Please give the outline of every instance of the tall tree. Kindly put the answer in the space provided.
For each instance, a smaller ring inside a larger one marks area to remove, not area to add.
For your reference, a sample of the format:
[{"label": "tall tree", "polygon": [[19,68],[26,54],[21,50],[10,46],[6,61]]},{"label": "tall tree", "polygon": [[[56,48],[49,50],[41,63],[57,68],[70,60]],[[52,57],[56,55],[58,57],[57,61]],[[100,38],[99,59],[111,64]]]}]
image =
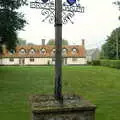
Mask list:
[{"label": "tall tree", "polygon": [[24,15],[21,13],[17,11],[21,6],[26,5],[27,5],[27,0],[0,0],[0,35],[1,39],[0,42],[0,46],[1,48],[3,44],[6,45],[7,49],[12,50],[10,49],[14,49],[17,44],[17,32],[18,30],[22,30],[26,23],[26,20],[24,19]]},{"label": "tall tree", "polygon": [[26,44],[28,45],[36,45],[34,43],[30,42],[28,43]]},{"label": "tall tree", "polygon": [[[54,39],[50,39],[47,44],[48,45],[55,45],[55,40]],[[64,39],[62,41],[62,45],[68,45],[68,41]]]},{"label": "tall tree", "polygon": [[24,41],[22,38],[18,38],[18,43],[17,44],[18,46],[22,45],[26,45],[27,44],[25,39]]},{"label": "tall tree", "polygon": [[101,55],[102,53],[102,58],[113,59],[118,59],[116,58],[120,59],[120,27],[118,28],[117,28],[114,30],[113,31],[109,37],[107,38],[106,42],[102,47],[102,52]]},{"label": "tall tree", "polygon": [[[120,1],[116,1],[112,3],[116,5],[117,5],[119,9],[120,12]],[[120,16],[118,18],[120,21]]]}]

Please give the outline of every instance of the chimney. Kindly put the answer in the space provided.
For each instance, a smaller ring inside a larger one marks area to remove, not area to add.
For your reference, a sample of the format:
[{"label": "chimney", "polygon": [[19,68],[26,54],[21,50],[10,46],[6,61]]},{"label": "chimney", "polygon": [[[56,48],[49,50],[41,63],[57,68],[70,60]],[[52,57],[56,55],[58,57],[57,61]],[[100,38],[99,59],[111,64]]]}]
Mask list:
[{"label": "chimney", "polygon": [[6,45],[3,44],[2,47],[2,53],[3,55],[6,54],[7,50]]},{"label": "chimney", "polygon": [[85,47],[85,41],[86,40],[82,39],[82,46]]},{"label": "chimney", "polygon": [[45,45],[45,39],[42,39],[42,45]]}]

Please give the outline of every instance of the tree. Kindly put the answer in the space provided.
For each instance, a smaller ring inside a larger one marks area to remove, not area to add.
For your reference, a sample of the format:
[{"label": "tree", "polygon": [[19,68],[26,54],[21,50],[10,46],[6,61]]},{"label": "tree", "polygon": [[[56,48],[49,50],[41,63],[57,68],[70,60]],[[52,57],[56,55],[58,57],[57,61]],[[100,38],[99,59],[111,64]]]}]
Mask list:
[{"label": "tree", "polygon": [[108,35],[106,42],[102,47],[101,57],[107,59],[118,59],[116,58],[117,56],[117,51],[118,53],[118,57],[120,60],[120,27],[118,28],[117,28],[114,30],[113,31],[109,37]]},{"label": "tree", "polygon": [[26,44],[28,45],[35,45],[35,44],[30,42],[28,43]]},{"label": "tree", "polygon": [[23,38],[18,38],[17,43],[18,46],[25,45],[35,45],[35,44],[31,42],[27,43],[26,40],[22,39]]},{"label": "tree", "polygon": [[55,45],[55,40],[54,39],[50,39],[47,44],[48,45]]},{"label": "tree", "polygon": [[2,47],[3,44],[6,45],[7,49],[9,50],[14,49],[17,44],[18,40],[17,42],[17,32],[18,30],[22,30],[26,23],[26,20],[24,19],[24,15],[21,13],[17,11],[21,6],[26,5],[27,5],[27,0],[0,0],[0,35],[1,39],[0,43],[0,47]]},{"label": "tree", "polygon": [[64,39],[62,41],[62,45],[68,45],[68,41]]},{"label": "tree", "polygon": [[22,45],[26,45],[26,40],[24,40],[20,38],[18,38],[18,43],[17,44],[18,46]]},{"label": "tree", "polygon": [[[55,40],[54,39],[50,39],[47,44],[48,45],[55,45]],[[64,39],[62,41],[62,45],[68,45],[68,41]]]},{"label": "tree", "polygon": [[[112,3],[116,5],[117,5],[119,9],[120,12],[120,1],[116,1]],[[120,21],[120,16],[118,18]]]}]

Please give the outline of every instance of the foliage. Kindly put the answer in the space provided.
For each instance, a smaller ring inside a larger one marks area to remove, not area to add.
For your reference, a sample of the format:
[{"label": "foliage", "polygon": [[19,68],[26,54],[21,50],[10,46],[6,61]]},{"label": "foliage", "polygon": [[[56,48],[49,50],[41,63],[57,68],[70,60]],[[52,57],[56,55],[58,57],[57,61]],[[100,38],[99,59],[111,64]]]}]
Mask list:
[{"label": "foliage", "polygon": [[[35,66],[29,67],[20,67],[16,66],[9,67],[1,66],[0,69],[0,120],[30,120],[31,114],[31,108],[29,99],[31,95],[36,94],[53,94],[54,92],[54,67],[51,66],[47,67],[38,66],[34,67]],[[77,94],[84,97],[89,100],[96,105],[97,105],[96,116],[96,120],[119,120],[120,118],[120,110],[119,112],[120,106],[120,70],[106,67],[90,66],[64,66],[63,69],[63,94]]]},{"label": "foliage", "polygon": [[111,60],[107,59],[103,59],[105,60],[100,60],[100,62],[101,66],[105,66],[108,67],[109,65],[109,61]]},{"label": "foliage", "polygon": [[47,44],[48,45],[55,45],[55,40],[54,39],[50,39]]},{"label": "foliage", "polygon": [[[48,45],[55,45],[55,40],[54,39],[50,39],[47,44]],[[68,45],[68,41],[64,39],[62,41],[62,45]]]},{"label": "foliage", "polygon": [[31,43],[27,43],[27,45],[34,45],[36,44],[29,42]]},{"label": "foliage", "polygon": [[[118,55],[119,59],[120,59],[120,27],[114,30],[113,31],[109,37],[108,35],[108,37],[105,44],[102,46],[102,49],[101,58],[108,59],[116,59],[116,53],[117,55],[116,47],[118,43],[118,53],[119,57]],[[118,42],[117,44],[117,40],[118,38]]]},{"label": "foliage", "polygon": [[92,65],[92,62],[91,61],[87,61],[87,65]]},{"label": "foliage", "polygon": [[[113,2],[113,4],[115,4],[119,9],[120,12],[120,6],[119,8],[120,4],[120,1],[116,0],[118,1]],[[120,16],[118,18],[120,21]]]},{"label": "foliage", "polygon": [[14,49],[17,43],[17,32],[18,30],[22,30],[22,29],[26,23],[26,21],[24,19],[24,15],[21,13],[17,11],[20,7],[27,4],[27,1],[25,0],[0,0],[0,38],[1,36],[0,46],[4,45],[2,44],[6,45],[6,46],[10,51],[10,49]]},{"label": "foliage", "polygon": [[93,60],[91,64],[95,66],[99,66],[100,64],[100,60]]},{"label": "foliage", "polygon": [[26,45],[26,40],[21,39],[23,38],[18,38],[17,46],[18,44],[19,46],[22,45]]},{"label": "foliage", "polygon": [[100,62],[101,66],[105,66],[113,68],[117,68],[120,69],[120,60],[101,60]]},{"label": "foliage", "polygon": [[18,46],[23,45],[31,45],[29,46],[34,45],[36,44],[30,42],[28,43],[27,44],[26,40],[19,38],[18,37],[17,45],[20,45]]}]

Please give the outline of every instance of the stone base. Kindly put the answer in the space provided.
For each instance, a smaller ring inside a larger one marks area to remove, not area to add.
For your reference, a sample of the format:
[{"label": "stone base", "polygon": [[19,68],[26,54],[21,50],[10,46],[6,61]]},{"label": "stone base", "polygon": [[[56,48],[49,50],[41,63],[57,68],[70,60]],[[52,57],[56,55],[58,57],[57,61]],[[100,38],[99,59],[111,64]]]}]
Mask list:
[{"label": "stone base", "polygon": [[62,104],[55,100],[56,99],[52,96],[46,95],[34,95],[31,100],[32,102],[32,120],[95,120],[95,110],[96,106],[85,100],[81,97],[73,95],[65,95],[63,98],[63,104]]}]

